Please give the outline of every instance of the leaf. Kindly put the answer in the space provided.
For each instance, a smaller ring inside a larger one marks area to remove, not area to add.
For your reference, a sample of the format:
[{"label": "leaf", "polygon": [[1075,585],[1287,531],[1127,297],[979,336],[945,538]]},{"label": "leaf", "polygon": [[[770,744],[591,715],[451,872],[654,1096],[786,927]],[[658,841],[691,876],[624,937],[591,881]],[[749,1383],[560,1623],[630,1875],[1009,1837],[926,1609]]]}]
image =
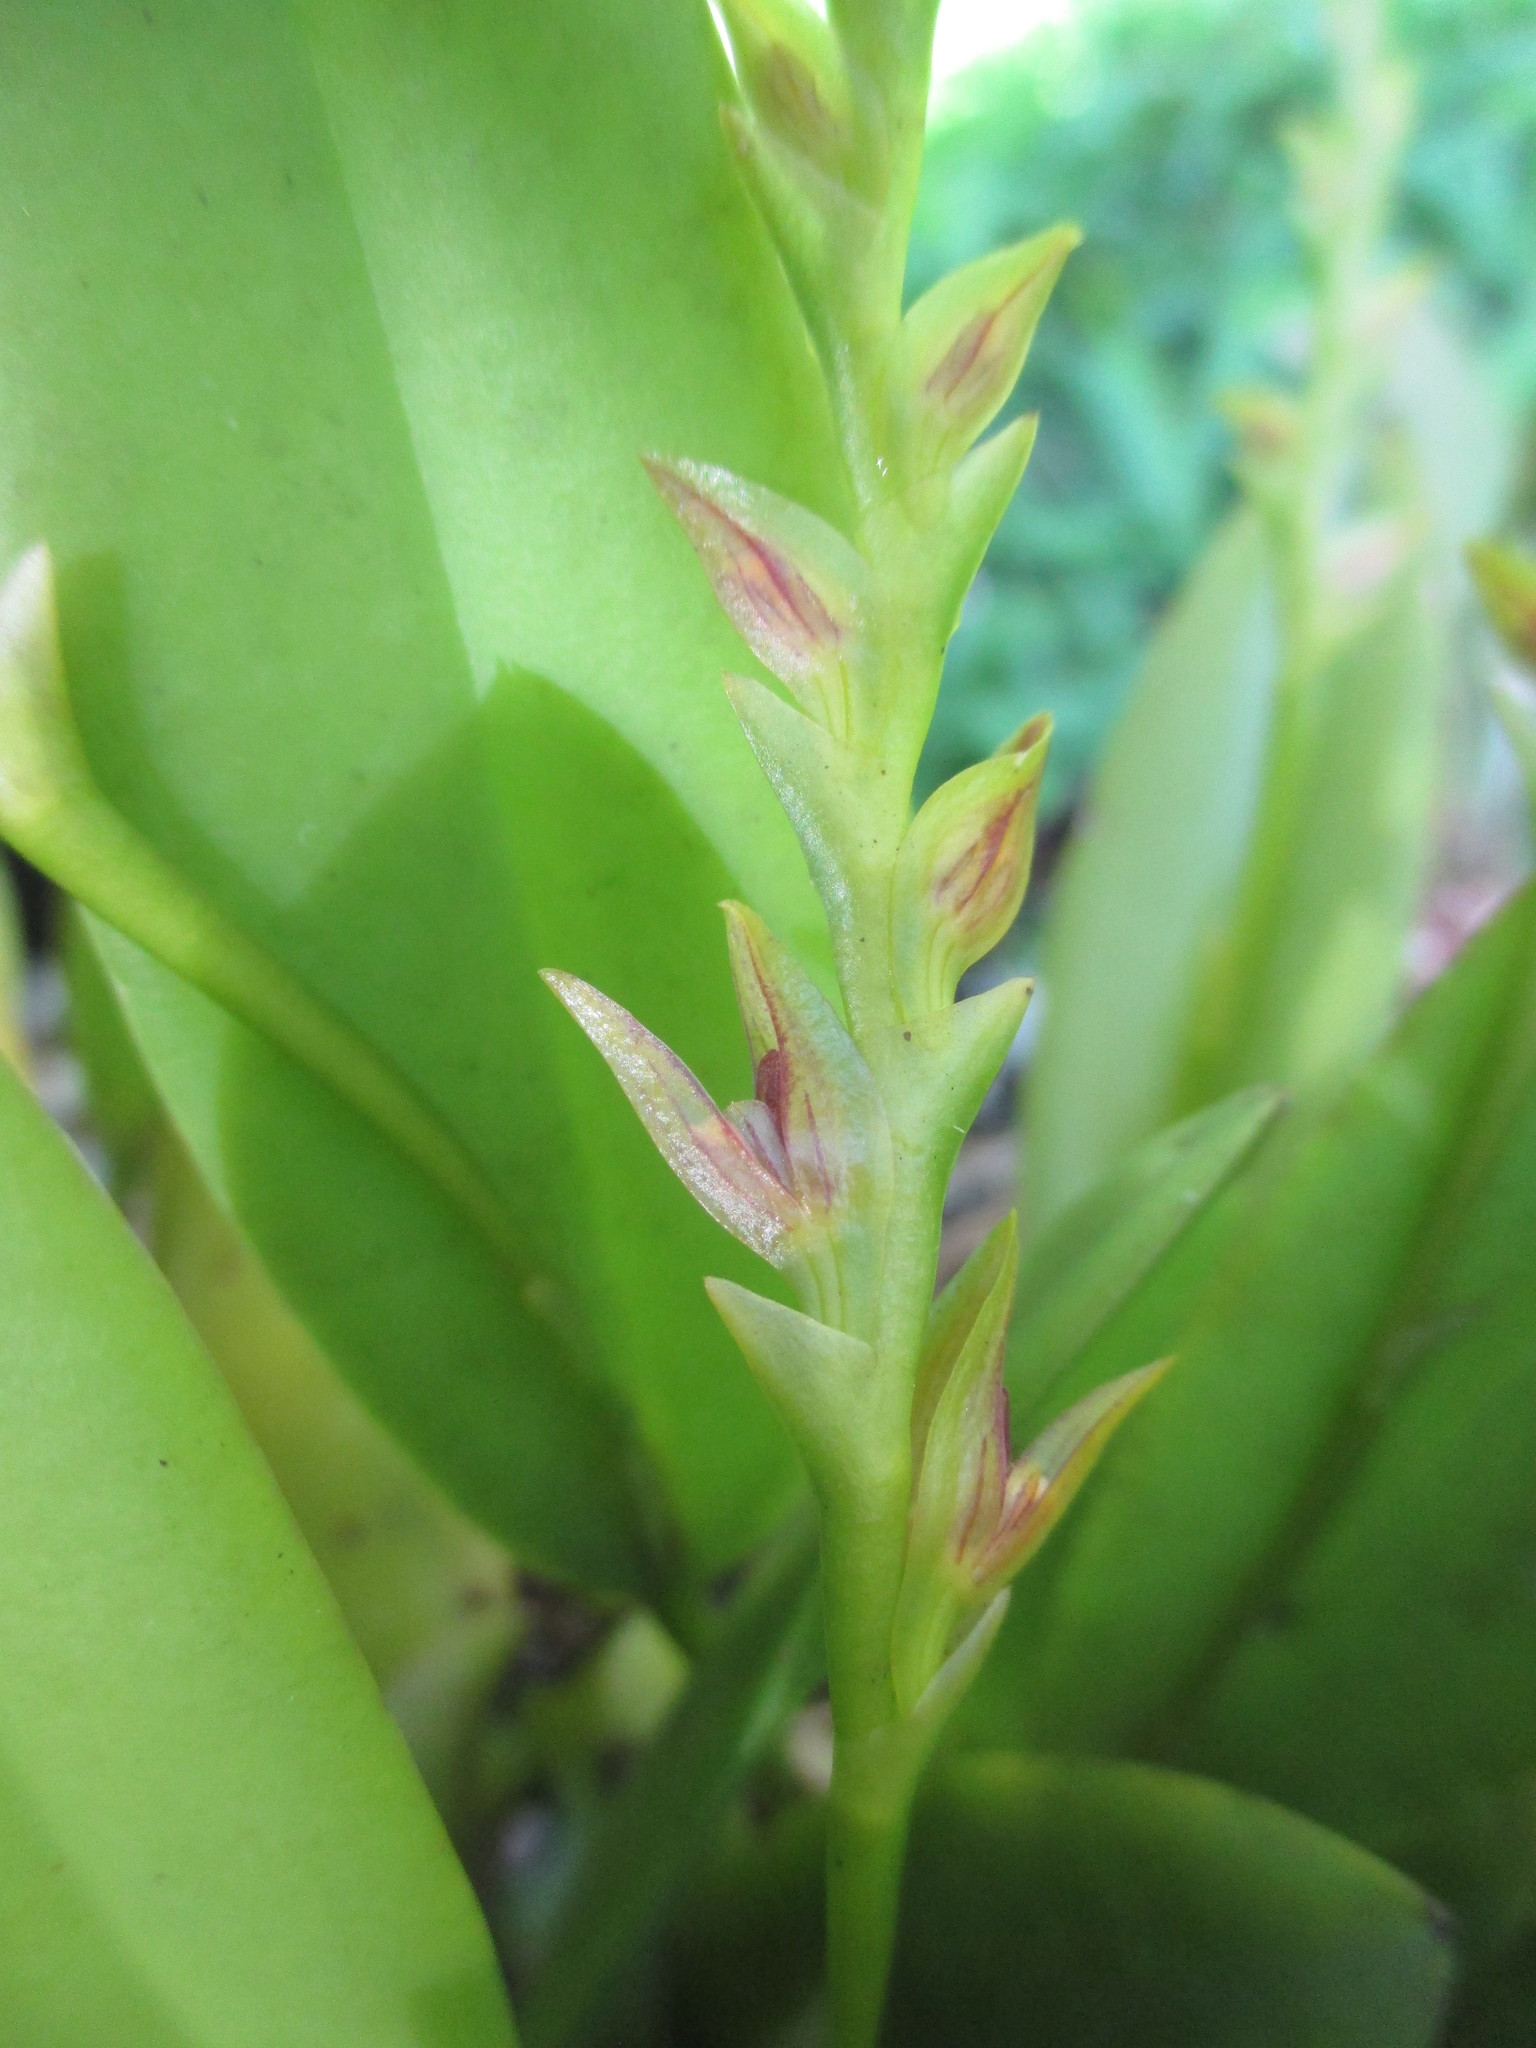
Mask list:
[{"label": "leaf", "polygon": [[[708,22],[683,0],[664,0],[640,22],[610,0],[531,14],[473,0],[450,16],[413,0],[324,0],[288,7],[88,2],[64,18],[15,7],[7,21],[0,169],[17,204],[0,230],[9,393],[0,441],[5,559],[42,534],[60,563],[65,654],[91,766],[113,803],[238,924],[367,1037],[427,1095],[513,1207],[568,1338],[622,1393],[663,1476],[643,1515],[680,1521],[700,1570],[728,1561],[765,1529],[794,1483],[789,1448],[701,1295],[711,1234],[561,1039],[533,970],[559,960],[660,1024],[712,1084],[740,1060],[713,900],[747,895],[808,958],[826,943],[791,837],[719,697],[717,673],[742,652],[649,490],[637,458],[649,446],[697,448],[838,519],[845,509],[800,329],[770,250],[737,187],[713,114],[723,75]],[[206,1172],[329,1353],[458,1498],[560,1573],[631,1588],[650,1571],[635,1532],[591,1525],[604,1455],[585,1456],[545,1340],[425,1194],[279,1062],[119,951],[137,1035]]]},{"label": "leaf", "polygon": [[[1037,2040],[1066,2048],[1430,2048],[1454,1966],[1444,1915],[1407,1879],[1346,1841],[1269,1803],[1199,1779],[1142,1766],[1027,1757],[1003,1751],[937,1767],[918,1799],[908,1857],[900,1932],[882,2042],[1004,2048]],[[806,2025],[821,1968],[823,1835],[820,1808],[804,1803],[710,1870],[675,1941],[671,2004],[696,2048],[748,2048],[793,2037],[790,2022]]]},{"label": "leaf", "polygon": [[1396,574],[1370,622],[1350,639],[1316,680],[1316,724],[1297,762],[1271,777],[1255,827],[1254,860],[1229,930],[1212,946],[1195,997],[1173,1101],[1181,1111],[1260,1080],[1303,1090],[1337,1084],[1381,1038],[1400,1007],[1406,945],[1418,907],[1431,840],[1445,653],[1420,587],[1421,563]]},{"label": "leaf", "polygon": [[348,1628],[383,1688],[398,1680],[469,1619],[485,1642],[500,1641],[504,1657],[516,1630],[511,1560],[452,1509],[359,1403],[279,1297],[239,1233],[212,1201],[174,1132],[161,1128],[153,1168],[151,1249],[237,1403],[346,1619]]},{"label": "leaf", "polygon": [[1129,2041],[1166,2048],[1430,2048],[1454,1966],[1443,1917],[1416,1886],[1352,1845],[1275,1806],[1200,1780],[1140,1767],[997,1755],[969,1758],[940,1774],[918,1804],[884,2039],[894,2048],[916,2043],[987,2048],[1038,2038],[1061,2048],[1104,2048]]},{"label": "leaf", "polygon": [[1536,1447],[1531,1347],[1536,1295],[1529,1249],[1536,1222],[1536,892],[1526,889],[1423,998],[1333,1111],[1293,1134],[1176,1345],[1181,1363],[1158,1401],[1128,1425],[1072,1519],[1016,1593],[1012,1625],[1035,1652],[1012,1667],[1012,1734],[1034,1745],[1153,1754],[1269,1793],[1391,1855],[1422,1852],[1428,1822],[1536,1767],[1536,1617],[1526,1585],[1535,1532],[1529,1478]]},{"label": "leaf", "polygon": [[1256,519],[1244,512],[1221,529],[1158,630],[1089,796],[1087,814],[1063,871],[1047,937],[1044,969],[1052,992],[1028,1092],[1027,1222],[1036,1233],[1165,1122],[1183,1048],[1191,981],[1230,898],[1250,829],[1268,720],[1273,641],[1264,542]]},{"label": "leaf", "polygon": [[620,1977],[661,1927],[681,1885],[707,1855],[724,1809],[752,1764],[819,1676],[821,1653],[816,1540],[812,1518],[804,1513],[793,1519],[726,1614],[666,1725],[641,1759],[632,1778],[606,1811],[559,1921],[528,2002],[525,2033],[535,2048],[555,2048],[583,2037],[610,1998]]},{"label": "leaf", "polygon": [[1233,1176],[1245,1172],[1274,1125],[1283,1103],[1276,1091],[1255,1087],[1232,1096],[1145,1142],[1101,1185],[1076,1201],[1037,1241],[1020,1272],[1017,1307],[1008,1337],[1007,1383],[1014,1400],[1033,1409],[1064,1370],[1080,1358]]},{"label": "leaf", "polygon": [[493,1956],[469,1890],[311,1560],[232,1404],[140,1248],[8,1069],[0,1069],[0,1146],[7,1200],[0,1238],[0,1360],[8,1421],[0,1446],[0,1541],[12,1566],[0,1630],[0,1812],[8,1848],[0,1872],[0,1968],[9,2041],[30,2044],[108,2039],[124,2048],[231,2048],[261,2038],[328,2048],[340,2039],[509,2048],[512,2036]]}]

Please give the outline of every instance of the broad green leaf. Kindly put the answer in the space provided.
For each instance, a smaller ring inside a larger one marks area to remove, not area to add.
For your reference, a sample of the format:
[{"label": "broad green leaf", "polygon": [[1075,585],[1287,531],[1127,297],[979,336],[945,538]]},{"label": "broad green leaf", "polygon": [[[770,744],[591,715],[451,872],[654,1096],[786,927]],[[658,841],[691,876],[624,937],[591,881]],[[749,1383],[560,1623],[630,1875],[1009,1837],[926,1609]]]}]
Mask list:
[{"label": "broad green leaf", "polygon": [[[934,1771],[918,1802],[908,1854],[900,1932],[882,2041],[886,2048],[1033,2048],[1393,2048],[1430,2048],[1455,1965],[1444,1914],[1404,1876],[1343,1839],[1274,1805],[1208,1781],[1150,1767],[997,1753],[972,1756]],[[676,1938],[672,1999],[681,2037],[701,2048],[743,2048],[818,2036],[804,2025],[820,1974],[823,1836],[817,1807],[793,1808],[757,1841],[716,1865]]]},{"label": "broad green leaf", "polygon": [[1036,1231],[1097,1183],[1131,1149],[1167,1121],[1184,1045],[1192,982],[1225,915],[1250,831],[1268,721],[1274,640],[1264,539],[1255,517],[1240,512],[1219,532],[1160,626],[1104,759],[1054,902],[1042,978],[1050,993],[1028,1097],[1027,1214]]},{"label": "broad green leaf", "polygon": [[1449,2018],[1443,2048],[1536,2048],[1536,1934],[1530,1935],[1503,1963],[1471,1979],[1462,1989]]},{"label": "broad green leaf", "polygon": [[527,2005],[526,2032],[537,2048],[555,2048],[585,2038],[613,1995],[618,1981],[663,1926],[680,1888],[709,1853],[725,1808],[746,1773],[817,1679],[822,1657],[816,1530],[808,1510],[792,1520],[735,1601],[699,1659],[687,1689],[589,1843],[582,1871],[560,1917]]},{"label": "broad green leaf", "polygon": [[349,1630],[383,1688],[398,1682],[469,1618],[478,1639],[498,1639],[505,1655],[516,1632],[511,1560],[458,1514],[357,1401],[274,1290],[246,1242],[209,1196],[174,1132],[162,1128],[153,1169],[151,1242],[152,1252],[238,1405],[339,1604]]},{"label": "broad green leaf", "polygon": [[1527,1586],[1536,1522],[1528,1476],[1536,1456],[1536,1265],[1536,892],[1524,891],[1420,1002],[1339,1103],[1290,1145],[1176,1344],[1180,1360],[1155,1404],[1125,1428],[1072,1519],[1014,1593],[1020,1639],[1034,1648],[1012,1666],[1012,1736],[1031,1745],[1153,1754],[1263,1790],[1388,1853],[1420,1854],[1428,1823],[1536,1768],[1536,1617]]},{"label": "broad green leaf", "polygon": [[1259,1087],[1234,1095],[1144,1143],[1098,1187],[1079,1199],[1041,1236],[1021,1268],[1008,1344],[1007,1383],[1015,1404],[1032,1407],[1121,1311],[1234,1174],[1240,1174],[1281,1110],[1277,1092]]},{"label": "broad green leaf", "polygon": [[0,1547],[9,1563],[0,1632],[0,2004],[14,2048],[111,2041],[113,2048],[331,2048],[343,2040],[410,2048],[510,2048],[512,2033],[488,1940],[469,1890],[309,1555],[233,1405],[143,1251],[8,1069],[0,1068],[4,1225],[0,1232],[0,1354],[7,1426],[0,1438]]},{"label": "broad green leaf", "polygon": [[1419,584],[1425,566],[1417,561],[1396,576],[1371,621],[1355,634],[1315,680],[1317,716],[1294,768],[1271,770],[1256,819],[1251,864],[1229,928],[1213,945],[1197,979],[1172,1106],[1187,1111],[1235,1088],[1263,1080],[1304,1091],[1336,1084],[1376,1044],[1392,1021],[1401,997],[1405,946],[1419,902],[1434,823],[1433,802],[1446,655]]},{"label": "broad green leaf", "polygon": [[1271,1804],[1198,1779],[1142,1767],[1001,1755],[971,1757],[943,1772],[920,1803],[913,1833],[901,1931],[884,2036],[888,2048],[1009,2048],[1038,2040],[1057,2048],[1398,2048],[1430,2048],[1454,1967],[1445,1918],[1416,1886],[1353,1845]]},{"label": "broad green leaf", "polygon": [[[0,554],[45,535],[59,560],[66,659],[93,767],[110,796],[190,878],[377,1044],[433,1102],[507,1197],[576,1368],[428,1190],[283,1062],[119,947],[111,957],[145,1055],[205,1173],[328,1352],[463,1504],[554,1571],[633,1590],[655,1574],[633,1522],[677,1520],[703,1568],[734,1556],[768,1523],[793,1481],[789,1448],[700,1292],[718,1242],[654,1160],[534,977],[547,964],[600,979],[726,1092],[741,1059],[713,900],[743,894],[813,957],[825,941],[792,839],[717,687],[746,657],[639,467],[651,449],[725,462],[836,517],[842,508],[812,368],[778,268],[735,182],[714,114],[725,77],[706,14],[681,0],[634,11],[605,0],[547,10],[403,0],[88,1],[59,15],[6,0],[0,170],[15,201],[0,232],[6,389]],[[611,1467],[646,1464],[590,1384],[604,1373],[622,1390],[660,1474],[627,1522]]]}]

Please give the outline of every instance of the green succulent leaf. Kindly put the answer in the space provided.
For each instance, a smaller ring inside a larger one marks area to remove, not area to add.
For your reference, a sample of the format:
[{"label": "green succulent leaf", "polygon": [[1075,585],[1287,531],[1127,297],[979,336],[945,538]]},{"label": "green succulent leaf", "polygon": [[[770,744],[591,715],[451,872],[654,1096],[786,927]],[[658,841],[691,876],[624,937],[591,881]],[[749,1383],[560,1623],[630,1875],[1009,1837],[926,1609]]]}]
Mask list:
[{"label": "green succulent leaf", "polygon": [[[794,1483],[789,1447],[702,1296],[712,1236],[551,1015],[534,969],[553,962],[585,974],[661,1025],[713,1084],[729,1083],[741,1057],[712,901],[746,895],[811,959],[825,955],[819,911],[716,681],[744,653],[649,490],[638,457],[648,447],[698,448],[837,520],[844,515],[818,392],[786,286],[735,179],[714,113],[726,78],[706,15],[678,0],[633,14],[608,0],[531,13],[477,0],[448,16],[419,0],[89,2],[61,16],[8,7],[0,170],[15,201],[0,236],[6,273],[3,556],[46,537],[58,561],[65,660],[92,772],[114,806],[231,919],[367,1038],[425,1095],[507,1201],[539,1287],[516,1301],[431,1192],[300,1073],[119,946],[111,959],[145,1057],[213,1187],[233,1208],[284,1292],[376,1410],[467,1507],[561,1575],[637,1589],[679,1533],[704,1569],[729,1560],[765,1528]],[[613,1462],[650,1476],[615,1523]],[[580,1358],[574,1374],[548,1341],[551,1315]]]},{"label": "green succulent leaf", "polygon": [[510,2048],[513,2036],[488,1939],[463,1876],[298,1532],[223,1387],[144,1253],[9,1069],[0,1065],[0,1148],[6,1194],[0,1241],[0,1344],[7,1422],[0,1451],[0,1538],[11,1569],[0,1633],[0,2005],[15,2048],[107,2039],[123,2048],[238,2048],[277,2037],[303,2048],[361,2039],[416,2048]]},{"label": "green succulent leaf", "polygon": [[[1445,1916],[1416,1885],[1351,1843],[1270,1803],[1208,1781],[1154,1768],[993,1752],[936,1767],[916,1807],[885,2043],[1005,2048],[1037,2040],[1061,2048],[1273,2048],[1430,2048],[1455,1967]],[[802,1805],[711,1868],[677,1937],[672,2003],[700,2048],[767,2048],[815,2009],[823,1839],[818,1808]]]},{"label": "green succulent leaf", "polygon": [[1002,2048],[1034,2036],[1061,2048],[1107,2048],[1130,2040],[1165,2048],[1430,2048],[1455,1964],[1443,1914],[1406,1878],[1342,1839],[1265,1802],[1199,1779],[1140,1767],[999,1755],[973,1757],[940,1773],[918,1806],[886,2038],[894,2048],[949,2043]]},{"label": "green succulent leaf", "polygon": [[[1536,1168],[1536,892],[1526,889],[1422,999],[1333,1110],[1292,1131],[1247,1203],[1216,1275],[1183,1308],[1178,1367],[1157,1402],[1129,1423],[1071,1521],[1016,1591],[1013,1625],[1035,1650],[1010,1668],[1011,1731],[1034,1746],[1131,1751],[1205,1770],[1282,1799],[1383,1852],[1424,1862],[1433,1822],[1536,1768],[1536,1616],[1528,1597],[1536,1418],[1531,1379]],[[1119,1344],[1105,1339],[1071,1375],[1114,1369]]]},{"label": "green succulent leaf", "polygon": [[1183,1049],[1191,984],[1227,908],[1248,837],[1267,728],[1274,641],[1264,539],[1256,517],[1240,512],[1219,532],[1155,635],[1088,800],[1087,818],[1063,870],[1047,938],[1044,968],[1053,994],[1030,1081],[1026,1212],[1031,1231],[1039,1230],[1166,1122]]},{"label": "green succulent leaf", "polygon": [[1015,1403],[1032,1409],[1060,1374],[1088,1354],[1096,1339],[1167,1261],[1171,1252],[1233,1178],[1248,1173],[1281,1113],[1284,1101],[1277,1091],[1257,1086],[1235,1094],[1145,1142],[1106,1181],[1071,1206],[1034,1244],[1020,1273],[1016,1308],[1008,1339],[1007,1385]]}]

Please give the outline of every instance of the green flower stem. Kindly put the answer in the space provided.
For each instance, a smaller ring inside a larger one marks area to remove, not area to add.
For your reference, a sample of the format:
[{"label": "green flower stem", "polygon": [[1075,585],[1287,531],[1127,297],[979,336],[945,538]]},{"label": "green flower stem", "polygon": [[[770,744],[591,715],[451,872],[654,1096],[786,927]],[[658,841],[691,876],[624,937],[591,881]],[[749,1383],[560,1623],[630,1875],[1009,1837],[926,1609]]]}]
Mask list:
[{"label": "green flower stem", "polygon": [[[1263,969],[1308,826],[1306,798],[1331,661],[1359,619],[1327,585],[1326,553],[1357,480],[1361,419],[1382,378],[1379,348],[1371,343],[1372,307],[1385,286],[1379,253],[1406,130],[1407,94],[1385,52],[1381,0],[1334,0],[1329,10],[1337,78],[1337,107],[1330,119],[1298,138],[1303,191],[1299,226],[1311,256],[1315,280],[1310,361],[1306,386],[1295,403],[1289,447],[1274,460],[1250,459],[1245,480],[1266,529],[1274,581],[1280,652],[1261,799],[1227,942],[1196,1010],[1174,1115],[1184,1115],[1252,1079],[1249,1056],[1265,1025],[1270,985]],[[1305,168],[1308,148],[1327,154],[1327,175]]]},{"label": "green flower stem", "polygon": [[896,1930],[902,1867],[912,1804],[927,1749],[910,1739],[901,1725],[893,1722],[854,1739],[839,1734],[827,1812],[827,1882],[828,1991],[832,2036],[838,2048],[873,2048],[877,2042]]}]

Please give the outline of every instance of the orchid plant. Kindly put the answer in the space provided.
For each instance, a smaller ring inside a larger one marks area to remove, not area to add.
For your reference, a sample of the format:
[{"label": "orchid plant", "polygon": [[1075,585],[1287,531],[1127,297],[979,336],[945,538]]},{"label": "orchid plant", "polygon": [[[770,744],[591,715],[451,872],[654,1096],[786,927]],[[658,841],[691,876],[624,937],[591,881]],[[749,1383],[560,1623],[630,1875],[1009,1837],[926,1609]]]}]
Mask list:
[{"label": "orchid plant", "polygon": [[[710,1216],[789,1280],[798,1309],[723,1278],[707,1282],[712,1300],[803,1455],[819,1503],[827,1650],[836,1741],[829,1809],[829,1985],[838,2048],[864,2048],[876,2039],[894,1930],[907,1819],[924,1760],[1002,1621],[1010,1582],[1065,1509],[1110,1433],[1154,1385],[1163,1367],[1146,1365],[1085,1396],[1015,1458],[1001,1373],[1018,1261],[1010,1217],[933,1301],[944,1193],[959,1145],[1019,1029],[1031,989],[1020,979],[956,1002],[960,980],[1012,927],[1026,890],[1049,720],[1032,717],[994,756],[945,784],[912,816],[910,796],[950,634],[970,579],[1029,459],[1032,418],[981,439],[1014,387],[1051,288],[1078,235],[1060,226],[968,266],[902,312],[905,252],[921,154],[934,6],[842,5],[825,25],[800,5],[728,0],[724,10],[744,103],[726,116],[739,165],[783,260],[814,342],[858,512],[851,537],[769,490],[694,459],[649,459],[650,476],[695,549],[729,618],[786,694],[742,675],[726,678],[731,704],[799,839],[829,919],[842,1015],[748,905],[725,903],[729,959],[752,1062],[755,1096],[720,1111],[683,1062],[620,1006],[579,978],[553,969],[544,978],[602,1052],[670,1165]],[[97,793],[71,722],[46,552],[33,551],[0,597],[0,820],[16,845],[154,954],[287,1048],[382,1125],[500,1250],[504,1236],[497,1198],[400,1077],[336,1016],[197,898]]]},{"label": "orchid plant", "polygon": [[[1432,586],[1376,352],[1408,299],[1378,248],[1408,106],[1370,0],[1337,0],[1339,106],[1299,145],[1318,343],[1295,388],[1238,405],[1247,502],[1156,639],[1077,854],[1100,880],[1053,896],[1052,1010],[1030,1111],[1031,1227],[1004,1215],[936,1295],[943,1201],[962,1140],[1022,1026],[1030,984],[973,973],[1021,912],[1050,729],[1040,716],[918,805],[913,787],[951,630],[1035,439],[1012,394],[1076,231],[1039,225],[904,304],[935,0],[649,0],[462,0],[82,0],[66,11],[3,1],[1,266],[0,833],[71,899],[62,947],[108,1200],[31,1097],[9,922],[0,927],[0,1550],[14,1564],[0,1611],[0,2028],[22,2048],[111,2039],[114,2048],[465,2048],[1011,2046],[1147,2037],[1199,2048],[1484,2048],[1532,1950],[1529,1236],[1536,1190],[1536,899],[1526,889],[1406,1011],[1397,972],[1431,822],[1429,689],[1401,625]],[[1495,619],[1529,657],[1530,569],[1489,550],[1476,559]],[[1276,990],[1339,1034],[1317,1072],[1275,1058]]]}]

